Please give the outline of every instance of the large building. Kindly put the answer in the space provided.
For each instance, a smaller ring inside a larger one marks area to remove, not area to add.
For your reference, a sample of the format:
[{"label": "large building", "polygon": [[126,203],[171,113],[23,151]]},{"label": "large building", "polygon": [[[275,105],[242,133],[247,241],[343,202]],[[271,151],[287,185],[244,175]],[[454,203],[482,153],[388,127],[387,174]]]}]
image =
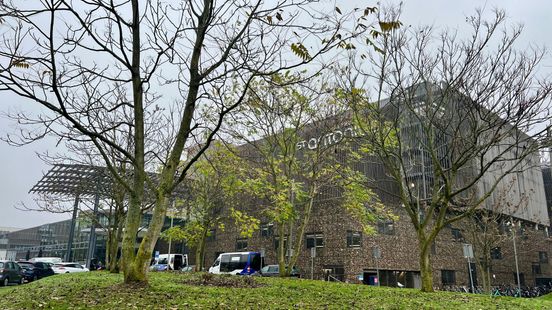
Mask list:
[{"label": "large building", "polygon": [[[393,286],[420,287],[419,249],[415,231],[405,210],[396,197],[397,185],[387,177],[382,164],[374,160],[355,168],[380,183],[378,194],[382,202],[393,210],[398,217],[396,221],[385,220],[377,223],[378,235],[368,236],[363,233],[361,225],[339,207],[342,199],[338,189],[327,188],[316,197],[314,210],[304,236],[305,241],[299,257],[298,264],[303,277],[319,279],[329,276],[342,281],[373,283],[378,272],[380,285]],[[507,192],[507,198],[518,206],[522,198],[525,202],[522,208],[500,208],[500,223],[516,222],[515,228],[505,228],[500,232],[501,236],[490,252],[492,258],[491,285],[514,285],[519,277],[522,286],[546,283],[552,279],[552,270],[548,258],[552,253],[552,241],[549,236],[550,215],[546,197],[543,176],[535,153],[526,157],[527,165],[523,170],[504,180],[499,187],[505,188],[505,183],[516,189]],[[470,271],[475,285],[481,283],[481,276],[473,262],[469,265],[463,254],[463,246],[468,240],[468,222],[471,218],[445,227],[434,241],[431,251],[434,286],[470,285]],[[213,231],[206,248],[206,265],[210,264],[220,252],[241,251],[261,251],[265,256],[265,264],[276,264],[276,247],[281,240],[274,223],[270,222],[256,206],[255,200],[244,201],[243,208],[261,219],[260,231],[247,239],[241,238],[236,228],[229,221],[224,232]],[[413,183],[417,188],[417,199],[423,200],[431,197],[430,188],[437,182],[432,179],[430,162],[425,158],[426,154],[413,141],[403,155],[409,157],[410,166],[404,182]],[[327,132],[306,131],[300,147],[314,149],[321,143],[338,143],[343,137],[356,135],[353,127],[342,126]],[[480,193],[485,191],[491,180],[507,166],[493,167],[475,186]],[[402,129],[406,134],[415,135],[420,124],[409,120]],[[443,148],[449,147],[446,136],[437,133],[433,140],[441,143]],[[490,210],[500,199],[493,194],[483,205]],[[416,90],[415,99],[427,103],[428,92]],[[515,255],[518,261],[519,273],[515,268]],[[428,139],[420,134],[415,139]],[[474,171],[466,171],[468,175]]]}]

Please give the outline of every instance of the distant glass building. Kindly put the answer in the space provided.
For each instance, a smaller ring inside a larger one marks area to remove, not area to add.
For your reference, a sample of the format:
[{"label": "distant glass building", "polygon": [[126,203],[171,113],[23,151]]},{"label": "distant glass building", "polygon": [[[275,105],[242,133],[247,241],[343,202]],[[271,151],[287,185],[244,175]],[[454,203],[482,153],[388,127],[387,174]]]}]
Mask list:
[{"label": "distant glass building", "polygon": [[[60,257],[64,259],[66,255],[69,235],[71,224],[71,220],[67,220],[58,222],[46,224],[30,228],[6,232],[3,234],[0,230],[0,260],[3,246],[11,259],[20,260],[29,259],[35,257]],[[80,218],[76,221],[74,239],[72,245],[72,261],[81,263],[85,263],[87,259],[91,226],[89,220]],[[100,227],[96,227],[96,246],[94,252],[94,257],[100,261],[105,262],[106,253],[107,235],[106,230]],[[171,253],[187,253],[187,247],[181,242],[173,242]],[[147,227],[151,218],[151,214],[145,214],[142,219],[142,227]],[[155,248],[162,252],[166,252],[167,244],[161,240]],[[107,217],[100,215],[98,226],[107,225]],[[165,220],[163,230],[169,228],[171,224],[171,220],[167,217]],[[182,219],[174,219],[173,224],[175,226],[184,224]],[[143,232],[138,234],[137,243],[138,245],[143,235]]]},{"label": "distant glass building", "polygon": [[8,242],[7,235],[12,232],[19,230],[19,228],[7,227],[0,227],[0,260],[5,259],[14,259],[14,253],[8,251]]}]

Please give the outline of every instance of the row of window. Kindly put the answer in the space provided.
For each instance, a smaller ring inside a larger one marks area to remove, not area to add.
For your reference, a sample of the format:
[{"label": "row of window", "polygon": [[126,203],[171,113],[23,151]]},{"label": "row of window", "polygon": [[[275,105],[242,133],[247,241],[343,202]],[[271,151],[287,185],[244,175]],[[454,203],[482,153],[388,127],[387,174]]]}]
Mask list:
[{"label": "row of window", "polygon": [[[441,270],[441,279],[442,285],[456,285],[456,274],[455,270]],[[525,284],[524,273],[519,273],[519,275],[520,285],[524,286]],[[517,280],[518,274],[514,272],[513,275],[513,279],[514,283],[517,283]],[[539,270],[533,269],[533,274],[540,274],[540,266],[539,264],[538,269]],[[536,267],[536,265],[533,266]]]},{"label": "row of window", "polygon": [[[305,240],[306,248],[309,249],[315,247],[319,248],[324,247],[324,238],[322,233],[318,232],[319,233],[309,233],[305,235]],[[362,247],[362,233],[359,231],[352,231],[348,230],[346,237],[347,247]],[[379,234],[392,235],[394,234],[394,223],[390,221],[378,223],[377,228]],[[261,236],[266,237],[273,236],[273,224],[261,224]],[[491,258],[497,260],[502,259],[503,255],[500,247],[491,248]],[[236,242],[236,250],[242,251],[247,249],[247,239],[238,239]],[[548,263],[548,253],[544,251],[538,251],[539,260],[538,263]],[[459,229],[452,228],[451,231],[454,239],[458,241],[463,240],[463,237]],[[208,240],[215,240],[215,230],[211,230],[208,235]],[[279,246],[279,237],[274,235],[274,247],[276,250]],[[432,244],[432,254],[435,254],[435,244]],[[287,236],[284,240],[284,247],[287,247]]]},{"label": "row of window", "polygon": [[[379,234],[390,235],[394,235],[395,231],[395,226],[393,221],[383,221],[377,223],[377,230]],[[261,237],[270,237],[274,235],[274,225],[271,223],[265,223],[260,225],[260,233]]]},{"label": "row of window", "polygon": [[[502,259],[503,257],[502,252],[500,247],[496,247],[492,249],[491,250],[491,258],[497,260]],[[548,263],[548,253],[544,251],[539,251],[538,253],[539,259],[538,263]]]},{"label": "row of window", "polygon": [[[307,249],[313,248],[315,247],[320,248],[324,247],[324,235],[320,231],[315,233],[309,233],[305,235],[305,244]],[[352,231],[348,230],[346,237],[347,247],[362,247],[362,232],[358,231]],[[394,226],[393,222],[386,222],[378,225],[378,232],[381,234],[387,234],[389,235],[394,234]],[[236,250],[242,251],[247,249],[247,239],[237,239],[236,244]],[[272,233],[271,226],[265,226],[266,229],[261,229],[262,236],[273,236],[269,233]],[[274,247],[276,250],[279,246],[280,239],[277,235],[273,237],[274,243]],[[284,247],[287,247],[287,236],[284,239]]]},{"label": "row of window", "polygon": [[[324,247],[324,238],[322,233],[319,232],[315,233],[309,233],[305,235],[305,240],[306,248],[309,249],[315,247]],[[274,241],[274,247],[278,249],[280,239],[278,236],[274,236],[274,225],[271,223],[265,223],[260,225],[260,233],[261,237],[273,237]],[[359,231],[347,231],[346,242],[347,240],[347,247],[360,247],[362,244],[362,233]],[[379,234],[392,235],[395,233],[394,225],[394,221],[386,221],[377,223],[377,230]],[[238,239],[236,242],[236,250],[242,251],[247,249],[247,239]],[[208,241],[212,241],[215,240],[215,231],[213,230],[208,233]],[[284,242],[287,243],[287,238],[284,238]],[[286,243],[283,247],[287,247]]]},{"label": "row of window", "polygon": [[[461,229],[450,227],[452,228],[450,228],[453,240],[462,242],[465,241],[464,237],[462,233]],[[526,233],[527,228],[523,226],[516,229],[516,235],[524,240],[528,239],[527,231]],[[499,231],[501,235],[509,234],[511,228],[507,226],[508,225],[503,222],[502,221],[498,227]],[[547,228],[546,230],[540,226],[537,225],[537,229],[543,232],[546,237],[551,237],[551,235]]]}]

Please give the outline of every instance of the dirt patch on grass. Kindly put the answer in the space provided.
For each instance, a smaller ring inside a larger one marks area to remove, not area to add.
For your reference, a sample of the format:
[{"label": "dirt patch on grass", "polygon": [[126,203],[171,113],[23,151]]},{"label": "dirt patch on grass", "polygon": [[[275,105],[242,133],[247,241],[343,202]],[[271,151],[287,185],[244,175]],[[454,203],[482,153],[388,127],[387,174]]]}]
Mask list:
[{"label": "dirt patch on grass", "polygon": [[149,288],[149,284],[147,283],[140,282],[137,282],[133,283],[127,283],[129,284],[122,283],[116,284],[106,288],[110,291],[125,292],[130,291],[143,290]]},{"label": "dirt patch on grass", "polygon": [[183,284],[199,286],[229,287],[234,288],[253,288],[262,287],[266,285],[258,282],[255,277],[248,276],[230,275],[216,275],[208,273],[199,273],[195,275],[182,281]]}]

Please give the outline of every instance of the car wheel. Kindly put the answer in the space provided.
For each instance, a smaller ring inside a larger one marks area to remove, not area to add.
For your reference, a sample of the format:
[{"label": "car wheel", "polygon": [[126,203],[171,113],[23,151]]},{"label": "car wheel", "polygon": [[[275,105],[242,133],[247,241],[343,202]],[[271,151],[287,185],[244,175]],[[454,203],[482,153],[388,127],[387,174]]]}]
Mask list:
[{"label": "car wheel", "polygon": [[9,284],[9,279],[6,277],[3,282],[2,281],[3,286],[8,286]]},{"label": "car wheel", "polygon": [[21,277],[19,283],[17,284],[23,285],[25,282],[25,278],[23,277]]},{"label": "car wheel", "polygon": [[34,275],[32,281],[37,281],[38,279],[37,275]]},{"label": "car wheel", "polygon": [[70,272],[68,271],[64,273],[68,274]]}]

